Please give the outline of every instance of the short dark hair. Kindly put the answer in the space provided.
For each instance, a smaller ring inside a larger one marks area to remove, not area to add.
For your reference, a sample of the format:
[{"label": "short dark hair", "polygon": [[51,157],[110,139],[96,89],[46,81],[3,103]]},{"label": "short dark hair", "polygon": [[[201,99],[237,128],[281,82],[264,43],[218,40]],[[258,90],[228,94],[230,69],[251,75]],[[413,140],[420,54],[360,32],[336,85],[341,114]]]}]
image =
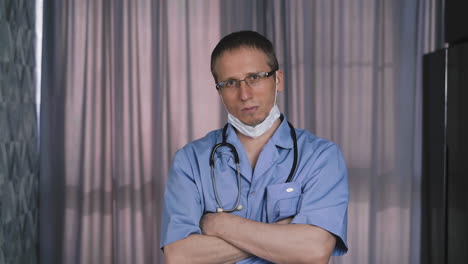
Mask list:
[{"label": "short dark hair", "polygon": [[254,31],[237,31],[229,34],[223,37],[214,49],[211,55],[211,71],[214,78],[217,83],[217,76],[214,68],[217,59],[226,51],[231,51],[243,47],[253,48],[264,52],[268,59],[267,63],[271,68],[271,70],[277,70],[279,66],[278,62],[273,46],[272,42],[264,36]]}]

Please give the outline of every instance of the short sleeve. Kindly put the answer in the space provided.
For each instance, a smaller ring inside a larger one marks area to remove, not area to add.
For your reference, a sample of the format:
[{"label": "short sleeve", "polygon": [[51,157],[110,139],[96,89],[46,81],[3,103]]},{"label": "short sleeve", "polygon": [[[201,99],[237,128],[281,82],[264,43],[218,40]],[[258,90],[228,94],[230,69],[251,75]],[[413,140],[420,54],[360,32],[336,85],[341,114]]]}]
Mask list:
[{"label": "short sleeve", "polygon": [[203,210],[201,203],[200,194],[193,177],[192,169],[185,153],[184,148],[176,152],[169,174],[169,176],[164,195],[164,203],[162,217],[160,249],[166,245],[185,238],[192,234],[201,234],[201,230],[199,226],[199,222],[203,214]]},{"label": "short sleeve", "polygon": [[332,255],[337,256],[345,254],[348,250],[347,243],[347,213],[349,194],[346,166],[338,146],[331,144],[323,150],[314,158],[309,161],[306,166],[299,173],[304,173],[307,175],[299,175],[303,182],[303,192],[299,201],[297,212],[291,223],[298,223],[314,225],[322,228],[333,234],[336,238],[336,245]]}]

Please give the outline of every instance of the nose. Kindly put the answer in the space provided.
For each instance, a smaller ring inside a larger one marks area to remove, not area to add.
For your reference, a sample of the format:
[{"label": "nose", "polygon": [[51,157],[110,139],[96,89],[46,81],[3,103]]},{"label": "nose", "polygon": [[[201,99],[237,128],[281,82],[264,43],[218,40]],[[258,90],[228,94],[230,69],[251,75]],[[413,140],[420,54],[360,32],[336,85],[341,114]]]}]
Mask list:
[{"label": "nose", "polygon": [[239,83],[239,89],[238,87],[240,99],[243,101],[250,99],[252,95],[251,92],[251,88],[245,80]]}]

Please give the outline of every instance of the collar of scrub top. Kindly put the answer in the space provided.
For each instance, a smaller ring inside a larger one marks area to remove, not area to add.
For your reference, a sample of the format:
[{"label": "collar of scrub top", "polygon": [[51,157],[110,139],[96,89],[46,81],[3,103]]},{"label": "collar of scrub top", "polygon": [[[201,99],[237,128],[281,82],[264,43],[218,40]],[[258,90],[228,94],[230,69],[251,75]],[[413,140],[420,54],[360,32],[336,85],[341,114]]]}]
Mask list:
[{"label": "collar of scrub top", "polygon": [[291,133],[291,130],[286,119],[282,113],[280,117],[282,121],[280,124],[278,128],[272,136],[271,139],[272,143],[276,145],[278,147],[285,149],[289,149],[293,148],[294,144]]}]

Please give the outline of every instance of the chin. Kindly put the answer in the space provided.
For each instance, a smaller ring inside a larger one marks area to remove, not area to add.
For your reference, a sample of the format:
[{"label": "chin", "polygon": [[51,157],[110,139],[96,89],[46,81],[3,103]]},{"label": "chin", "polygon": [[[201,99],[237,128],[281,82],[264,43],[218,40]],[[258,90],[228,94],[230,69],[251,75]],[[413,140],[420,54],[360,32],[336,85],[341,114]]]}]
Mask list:
[{"label": "chin", "polygon": [[266,117],[262,119],[258,119],[247,121],[245,122],[241,120],[244,124],[254,127],[260,124],[264,121]]},{"label": "chin", "polygon": [[267,118],[268,114],[263,114],[263,117],[261,114],[257,113],[249,115],[245,115],[242,113],[237,114],[239,115],[233,115],[237,118],[243,123],[245,124],[253,127],[259,124],[260,124]]},{"label": "chin", "polygon": [[245,123],[245,124],[250,126],[253,127],[254,127],[261,123],[262,122],[257,122],[253,123]]}]

